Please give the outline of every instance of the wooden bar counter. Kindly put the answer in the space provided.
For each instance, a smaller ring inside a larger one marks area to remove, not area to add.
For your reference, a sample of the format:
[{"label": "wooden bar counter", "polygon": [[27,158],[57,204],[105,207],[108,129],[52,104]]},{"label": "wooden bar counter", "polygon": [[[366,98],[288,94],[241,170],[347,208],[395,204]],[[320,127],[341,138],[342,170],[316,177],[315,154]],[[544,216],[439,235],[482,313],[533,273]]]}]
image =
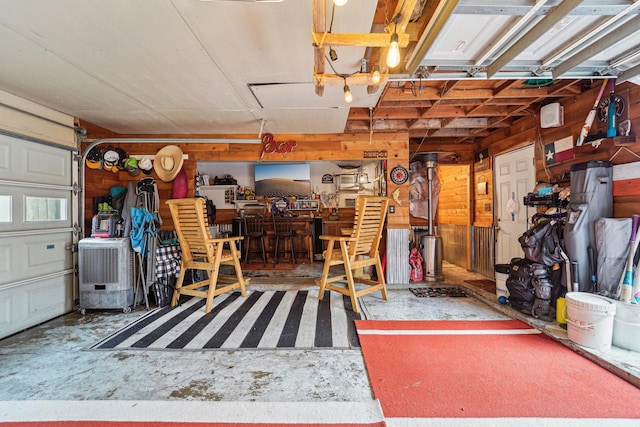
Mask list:
[{"label": "wooden bar counter", "polygon": [[[322,219],[320,216],[302,215],[292,217],[296,234],[294,238],[294,243],[296,260],[301,260],[304,262],[313,262],[316,251],[314,242],[318,239],[317,231],[321,226],[316,225],[322,223]],[[272,262],[275,250],[275,238],[273,228],[273,223],[270,214],[266,214],[264,224],[265,232],[265,244],[268,262]],[[232,220],[232,235],[237,236],[242,236],[244,232],[243,218],[235,216]],[[283,251],[282,246],[279,252],[281,253],[280,262],[290,262],[288,249]],[[240,252],[244,254],[244,241],[240,242]]]}]

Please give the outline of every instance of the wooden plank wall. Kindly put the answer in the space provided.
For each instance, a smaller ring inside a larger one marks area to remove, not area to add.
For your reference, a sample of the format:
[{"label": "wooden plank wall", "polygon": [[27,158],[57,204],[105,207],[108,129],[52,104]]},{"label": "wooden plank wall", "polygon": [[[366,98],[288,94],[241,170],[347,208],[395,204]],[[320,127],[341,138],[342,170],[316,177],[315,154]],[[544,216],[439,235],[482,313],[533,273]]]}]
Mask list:
[{"label": "wooden plank wall", "polygon": [[[408,133],[373,134],[370,142],[369,135],[350,134],[336,135],[274,135],[277,142],[295,142],[295,146],[290,153],[267,153],[262,155],[262,144],[243,144],[223,143],[219,144],[185,143],[177,144],[188,157],[184,162],[183,167],[187,175],[189,193],[193,195],[197,161],[238,161],[257,162],[282,161],[353,160],[364,160],[364,152],[374,150],[387,152],[388,170],[397,164],[408,166]],[[127,186],[130,181],[138,182],[144,175],[134,177],[124,170],[116,173],[102,170],[93,170],[85,167],[85,230],[90,231],[90,221],[93,215],[93,201],[95,197],[106,196],[110,187],[120,185]],[[89,124],[81,124],[88,129],[88,141],[106,138],[231,138],[231,136],[217,135],[115,135]],[[161,201],[159,214],[163,220],[162,230],[173,230],[170,214],[164,202],[172,196],[173,183],[159,181],[154,171],[149,175],[156,180]],[[111,144],[115,147],[121,147],[130,155],[153,155],[168,143],[137,143]],[[395,213],[388,216],[388,228],[408,228],[409,220],[408,202],[396,207]],[[408,200],[408,183],[398,186],[388,181],[388,195],[400,186],[400,200]],[[232,138],[250,138],[255,136],[236,135]],[[106,147],[110,144],[101,144],[100,147]],[[83,151],[88,146],[84,142]],[[232,211],[225,216],[231,217]],[[222,219],[226,213],[221,212]]]},{"label": "wooden plank wall", "polygon": [[471,177],[469,165],[438,165],[437,172],[440,182],[441,188],[438,203],[436,221],[438,224],[442,223],[460,225],[470,225],[471,214],[470,213],[470,179]]},{"label": "wooden plank wall", "polygon": [[[493,169],[487,169],[482,171],[476,171],[473,176],[473,185],[471,189],[473,212],[473,225],[477,227],[490,227],[493,223]],[[482,194],[480,188],[484,191],[486,188],[486,193]]]},{"label": "wooden plank wall", "polygon": [[[437,209],[436,222],[438,226],[444,225],[463,226],[464,233],[466,233],[466,239],[462,239],[463,246],[467,246],[466,256],[458,256],[456,262],[458,265],[465,264],[459,260],[466,258],[466,268],[470,268],[471,264],[469,244],[471,240],[470,231],[470,227],[472,219],[472,212],[470,203],[472,199],[470,188],[472,181],[471,169],[470,165],[437,165],[437,173],[441,186]],[[444,242],[452,247],[458,242]]]},{"label": "wooden plank wall", "polygon": [[[488,148],[491,158],[504,152],[513,150],[529,144],[535,144],[535,156],[537,176],[538,181],[557,183],[561,186],[568,188],[571,165],[592,160],[609,160],[614,155],[613,164],[621,164],[635,162],[639,160],[634,154],[628,152],[627,149],[640,156],[640,142],[637,137],[632,143],[626,144],[624,149],[607,139],[597,148],[587,145],[574,148],[574,160],[547,167],[545,162],[544,151],[545,145],[569,136],[576,141],[585,119],[594,102],[602,80],[594,80],[591,89],[579,95],[559,100],[564,109],[564,126],[544,129],[539,125],[539,111],[532,112],[531,116],[519,120],[510,127],[495,133],[479,142],[479,149]],[[616,87],[616,93],[625,95],[629,100],[628,115],[632,125],[631,134],[640,134],[640,87],[628,82]],[[614,196],[614,218],[628,217],[635,213],[640,213],[640,196],[634,195]],[[591,135],[604,130],[605,125],[596,121],[592,129]],[[475,212],[482,210],[476,205],[483,202],[476,200]]]}]

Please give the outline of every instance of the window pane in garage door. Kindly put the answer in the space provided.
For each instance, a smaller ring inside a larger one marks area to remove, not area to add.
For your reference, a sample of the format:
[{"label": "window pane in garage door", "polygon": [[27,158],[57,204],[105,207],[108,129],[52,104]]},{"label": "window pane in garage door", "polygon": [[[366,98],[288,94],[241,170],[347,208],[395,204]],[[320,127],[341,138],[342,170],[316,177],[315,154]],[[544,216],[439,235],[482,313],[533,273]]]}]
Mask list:
[{"label": "window pane in garage door", "polygon": [[11,197],[6,195],[0,195],[0,222],[11,222]]}]

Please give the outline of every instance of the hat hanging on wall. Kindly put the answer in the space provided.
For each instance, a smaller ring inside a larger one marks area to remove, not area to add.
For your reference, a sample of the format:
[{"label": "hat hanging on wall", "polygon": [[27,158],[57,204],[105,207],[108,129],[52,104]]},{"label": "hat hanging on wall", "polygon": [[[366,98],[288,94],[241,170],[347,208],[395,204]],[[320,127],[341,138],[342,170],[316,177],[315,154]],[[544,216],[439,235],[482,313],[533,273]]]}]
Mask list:
[{"label": "hat hanging on wall", "polygon": [[140,170],[138,166],[138,162],[136,158],[134,157],[130,157],[125,160],[124,163],[125,170],[132,176],[136,176],[140,175]]},{"label": "hat hanging on wall", "polygon": [[173,180],[179,172],[183,163],[183,153],[179,146],[172,145],[168,145],[159,150],[156,155],[153,167],[159,179],[165,182],[168,182]]},{"label": "hat hanging on wall", "polygon": [[139,169],[146,174],[149,175],[153,169],[153,166],[151,160],[147,157],[143,157],[143,158],[139,160],[138,165]]},{"label": "hat hanging on wall", "polygon": [[118,172],[117,165],[120,159],[119,153],[110,145],[103,154],[103,169],[108,170],[114,172]]},{"label": "hat hanging on wall", "polygon": [[125,170],[125,168],[124,163],[128,156],[125,150],[119,147],[114,150],[119,154],[119,159],[116,165],[117,169],[120,170]]},{"label": "hat hanging on wall", "polygon": [[86,161],[85,162],[87,167],[91,169],[102,169],[103,165],[102,153],[100,149],[96,146],[89,151],[86,157]]}]

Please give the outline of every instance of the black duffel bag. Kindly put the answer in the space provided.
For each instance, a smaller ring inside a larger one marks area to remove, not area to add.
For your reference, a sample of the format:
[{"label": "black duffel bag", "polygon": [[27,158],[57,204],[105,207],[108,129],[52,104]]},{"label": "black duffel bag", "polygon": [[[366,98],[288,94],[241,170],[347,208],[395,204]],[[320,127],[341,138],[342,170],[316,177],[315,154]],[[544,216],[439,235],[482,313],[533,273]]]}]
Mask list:
[{"label": "black duffel bag", "polygon": [[509,276],[506,281],[506,286],[509,291],[509,303],[513,308],[526,314],[531,315],[535,299],[535,290],[533,284],[533,262],[527,259],[519,258],[512,258],[510,266]]}]

